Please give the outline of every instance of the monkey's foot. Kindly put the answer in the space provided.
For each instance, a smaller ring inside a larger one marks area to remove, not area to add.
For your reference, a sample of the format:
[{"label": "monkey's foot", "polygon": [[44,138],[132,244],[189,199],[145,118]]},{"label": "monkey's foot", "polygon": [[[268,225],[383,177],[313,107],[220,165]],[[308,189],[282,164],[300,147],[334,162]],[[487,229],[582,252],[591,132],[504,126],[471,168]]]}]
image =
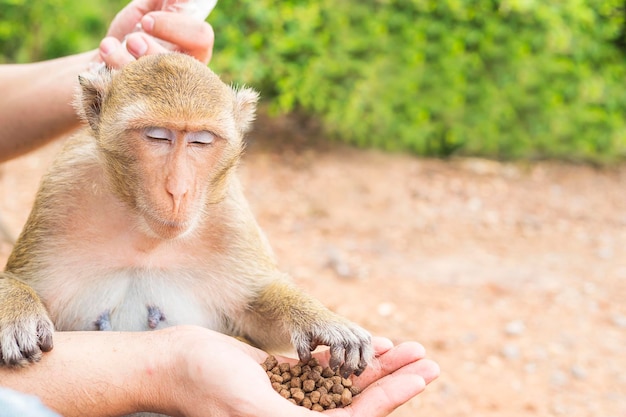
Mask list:
[{"label": "monkey's foot", "polygon": [[149,328],[154,329],[156,328],[161,321],[165,321],[166,320],[165,316],[158,307],[154,306],[147,306],[148,310],[148,324]]},{"label": "monkey's foot", "polygon": [[101,331],[110,331],[112,330],[112,326],[110,320],[110,310],[106,310],[106,311],[102,313],[94,323],[96,327],[96,330]]}]

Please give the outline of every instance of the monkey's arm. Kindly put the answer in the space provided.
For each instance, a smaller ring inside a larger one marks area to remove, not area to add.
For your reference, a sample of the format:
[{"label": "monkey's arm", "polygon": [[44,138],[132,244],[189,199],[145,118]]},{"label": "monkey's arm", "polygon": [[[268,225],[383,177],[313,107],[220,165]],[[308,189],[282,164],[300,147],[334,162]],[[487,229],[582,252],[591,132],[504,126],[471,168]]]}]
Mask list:
[{"label": "monkey's arm", "polygon": [[17,366],[24,366],[31,362],[37,362],[41,357],[42,352],[50,351],[53,346],[52,339],[53,325],[42,302],[32,288],[17,279],[10,273],[5,272],[0,275],[0,365]]},{"label": "monkey's arm", "polygon": [[286,279],[279,279],[264,287],[250,306],[249,323],[245,328],[246,336],[263,349],[281,349],[290,342],[296,350],[300,359],[308,362],[312,351],[319,345],[330,346],[330,367],[336,370],[340,368],[343,375],[347,376],[353,373],[359,375],[366,367],[373,357],[373,351],[370,334],[357,325],[327,309],[317,300],[302,292]]}]

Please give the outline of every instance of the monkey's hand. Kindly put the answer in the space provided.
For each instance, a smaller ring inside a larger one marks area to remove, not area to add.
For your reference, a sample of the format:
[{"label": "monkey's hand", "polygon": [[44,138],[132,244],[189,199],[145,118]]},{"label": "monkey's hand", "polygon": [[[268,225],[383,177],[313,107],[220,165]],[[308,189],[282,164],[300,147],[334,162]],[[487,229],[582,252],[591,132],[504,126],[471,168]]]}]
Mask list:
[{"label": "monkey's hand", "polygon": [[304,326],[296,326],[291,331],[291,339],[301,361],[308,362],[311,358],[311,352],[320,345],[330,346],[330,357],[329,366],[335,371],[339,368],[342,375],[347,378],[350,374],[360,375],[371,361],[374,355],[370,334],[359,326],[327,310],[323,316],[329,316],[323,319],[318,317]]},{"label": "monkey's hand", "polygon": [[317,300],[302,292],[286,280],[279,279],[264,287],[251,307],[256,314],[244,331],[253,343],[262,348],[281,348],[280,344],[291,342],[302,362],[309,362],[312,351],[319,345],[330,346],[330,366],[335,372],[338,368],[345,377],[353,373],[358,376],[371,361],[374,355],[370,334],[364,329],[327,309]]},{"label": "monkey's hand", "polygon": [[54,329],[51,321],[42,302],[32,288],[6,274],[0,275],[0,365],[7,366],[25,366],[31,363],[39,361],[43,352],[50,351],[53,346],[52,337]]}]

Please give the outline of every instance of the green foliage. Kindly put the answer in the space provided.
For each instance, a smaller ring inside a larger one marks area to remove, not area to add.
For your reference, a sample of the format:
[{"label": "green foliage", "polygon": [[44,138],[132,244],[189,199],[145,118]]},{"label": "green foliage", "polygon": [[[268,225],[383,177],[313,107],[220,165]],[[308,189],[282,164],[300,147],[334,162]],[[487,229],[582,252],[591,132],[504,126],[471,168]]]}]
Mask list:
[{"label": "green foliage", "polygon": [[95,48],[106,33],[109,22],[126,1],[120,0],[104,2],[77,0],[39,0],[35,1],[19,0],[0,0],[0,63],[17,62],[29,62],[53,58]]},{"label": "green foliage", "polygon": [[[227,80],[249,84],[260,90],[273,112],[301,112],[321,119],[330,135],[361,146],[413,152],[424,155],[480,155],[499,158],[559,158],[600,161],[621,160],[626,154],[626,60],[625,0],[472,0],[321,0],[317,1],[221,0],[210,18],[216,33],[216,48],[211,66]],[[123,0],[88,2],[81,0],[0,0],[0,62],[22,62],[49,58],[95,47],[106,31],[107,23],[127,1]]]},{"label": "green foliage", "polygon": [[276,111],[301,111],[321,117],[328,131],[354,144],[433,155],[483,155],[500,158],[545,157],[591,160],[605,160],[623,157],[626,150],[626,101],[624,53],[617,45],[623,34],[623,1],[569,0],[546,2],[534,0],[479,1],[449,0],[288,1],[240,0],[222,3],[212,20],[218,36],[213,67],[235,79],[259,86]]}]

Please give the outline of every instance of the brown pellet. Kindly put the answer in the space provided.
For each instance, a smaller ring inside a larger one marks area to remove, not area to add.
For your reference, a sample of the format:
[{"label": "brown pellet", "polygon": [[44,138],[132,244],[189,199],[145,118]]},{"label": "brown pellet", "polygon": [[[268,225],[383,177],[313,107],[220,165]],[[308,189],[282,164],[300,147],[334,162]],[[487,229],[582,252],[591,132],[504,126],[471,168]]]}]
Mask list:
[{"label": "brown pellet", "polygon": [[314,390],[316,391],[312,391],[309,395],[309,397],[314,404],[318,403],[322,394],[322,393],[319,392],[319,390]]},{"label": "brown pellet", "polygon": [[312,405],[313,405],[310,399],[310,398],[305,397],[301,403],[300,405],[308,409],[311,409]]},{"label": "brown pellet", "polygon": [[344,389],[340,397],[340,403],[344,406],[348,405],[352,403],[352,394],[350,390],[351,389],[345,388]]},{"label": "brown pellet", "polygon": [[336,394],[340,394],[343,392],[344,386],[340,383],[336,383],[332,386],[331,391],[332,393]]},{"label": "brown pellet", "polygon": [[[291,390],[291,397],[295,400],[297,404],[299,404],[303,401],[305,397],[305,394],[301,389],[293,388]],[[351,400],[351,396],[350,394],[350,398]]]},{"label": "brown pellet", "polygon": [[312,392],[315,388],[315,381],[311,380],[312,379],[308,379],[303,381],[302,388],[304,391],[305,392]]},{"label": "brown pellet", "polygon": [[313,407],[312,405],[311,410],[320,412],[324,411],[324,407],[323,407],[319,404],[313,404]]},{"label": "brown pellet", "polygon": [[265,367],[266,370],[270,370],[275,367],[278,363],[277,359],[273,356],[271,355],[267,357],[264,363]]},{"label": "brown pellet", "polygon": [[272,388],[282,396],[294,404],[316,411],[322,411],[339,407],[344,407],[351,404],[354,396],[358,395],[360,391],[349,378],[342,378],[339,371],[333,372],[331,368],[321,366],[316,358],[306,363],[298,363],[292,366],[288,363],[279,363],[275,357],[268,356],[261,366],[266,372],[272,384]]},{"label": "brown pellet", "polygon": [[300,378],[300,377],[295,376],[297,377],[292,377],[292,379],[290,381],[290,386],[293,388],[301,388],[302,386],[302,382]]},{"label": "brown pellet", "polygon": [[332,388],[334,384],[330,379],[325,379],[322,385],[322,388],[323,386],[328,393]]},{"label": "brown pellet", "polygon": [[282,384],[283,380],[282,376],[278,374],[272,374],[271,379],[270,377],[271,382],[275,382],[280,383]]},{"label": "brown pellet", "polygon": [[292,376],[300,376],[302,373],[302,366],[299,364],[297,364],[292,367],[291,368],[291,372]]},{"label": "brown pellet", "polygon": [[319,405],[320,404],[324,407],[329,407],[331,402],[332,402],[332,394],[326,394],[322,395],[319,401]]}]

